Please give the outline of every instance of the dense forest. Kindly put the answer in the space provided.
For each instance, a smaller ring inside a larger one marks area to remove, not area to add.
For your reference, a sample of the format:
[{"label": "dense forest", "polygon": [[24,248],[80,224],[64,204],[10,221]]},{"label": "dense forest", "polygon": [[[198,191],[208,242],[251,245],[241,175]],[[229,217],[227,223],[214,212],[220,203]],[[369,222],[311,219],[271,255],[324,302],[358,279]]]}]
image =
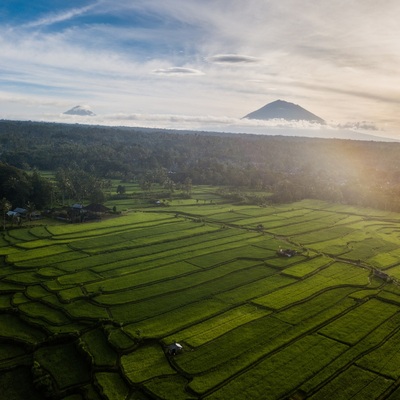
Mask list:
[{"label": "dense forest", "polygon": [[140,183],[145,190],[155,183],[161,184],[167,189],[176,185],[207,184],[225,187],[223,194],[247,201],[258,201],[245,196],[249,189],[274,193],[268,201],[275,202],[286,202],[307,198],[313,198],[396,211],[400,211],[400,143],[375,142],[241,134],[214,133],[152,129],[9,121],[0,121],[0,198],[6,198],[20,203],[33,202],[39,207],[47,206],[55,190],[37,171],[55,171],[57,193],[78,199],[101,202],[111,179],[120,179],[121,183],[134,181]]}]

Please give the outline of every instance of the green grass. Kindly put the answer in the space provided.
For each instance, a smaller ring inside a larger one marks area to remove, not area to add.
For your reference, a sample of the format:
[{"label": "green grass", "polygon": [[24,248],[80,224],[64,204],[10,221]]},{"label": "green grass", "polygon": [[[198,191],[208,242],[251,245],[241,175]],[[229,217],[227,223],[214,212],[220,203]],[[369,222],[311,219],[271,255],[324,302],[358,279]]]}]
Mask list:
[{"label": "green grass", "polygon": [[346,254],[346,258],[354,260],[367,260],[375,256],[376,254],[389,252],[399,247],[396,244],[381,240],[375,237],[375,238],[366,239],[361,242],[355,243],[351,245],[351,251]]},{"label": "green grass", "polygon": [[111,368],[116,367],[118,359],[118,355],[110,346],[107,341],[107,339],[102,330],[96,329],[86,333],[82,335],[81,340],[81,347],[92,357],[94,365],[97,367],[109,367]]},{"label": "green grass", "polygon": [[116,351],[121,352],[125,352],[135,346],[136,344],[135,340],[129,335],[126,333],[120,328],[110,328],[107,332],[107,339],[109,343]]},{"label": "green grass", "polygon": [[101,319],[107,319],[111,318],[106,308],[95,305],[85,300],[76,300],[75,302],[69,303],[64,306],[65,311],[67,312],[72,319],[94,320]]},{"label": "green grass", "polygon": [[228,303],[233,304],[240,304],[243,302],[260,297],[276,290],[280,288],[291,284],[297,281],[295,279],[277,274],[275,270],[270,269],[271,274],[265,278],[258,279],[257,281],[249,283],[222,293],[215,295],[216,298]]},{"label": "green grass", "polygon": [[303,245],[309,245],[322,242],[341,238],[355,231],[351,227],[344,225],[339,226],[334,226],[327,229],[317,230],[309,233],[297,235],[295,239],[297,241]]},{"label": "green grass", "polygon": [[176,371],[172,369],[165,356],[164,350],[158,345],[149,345],[141,347],[130,353],[121,357],[121,367],[126,378],[132,383],[139,383],[158,376],[172,375],[176,375]]},{"label": "green grass", "polygon": [[18,263],[22,261],[37,259],[44,259],[49,256],[58,255],[61,253],[66,253],[72,250],[66,245],[56,245],[52,246],[42,247],[31,249],[28,251],[25,250],[12,253],[7,256],[7,263]]},{"label": "green grass", "polygon": [[400,265],[396,265],[396,266],[386,269],[385,268],[385,272],[391,276],[392,277],[397,278],[395,279],[400,279]]},{"label": "green grass", "polygon": [[69,274],[64,274],[64,275],[57,278],[58,282],[62,285],[72,285],[83,284],[94,281],[98,281],[102,279],[103,278],[99,275],[89,270],[84,270],[75,273]]},{"label": "green grass", "polygon": [[170,220],[174,217],[170,215],[162,215],[155,213],[150,213],[136,212],[138,213],[127,214],[122,217],[111,218],[103,221],[87,224],[63,224],[47,227],[49,232],[53,235],[53,238],[59,238],[63,239],[68,238],[76,238],[78,233],[80,236],[82,238],[95,234],[102,234],[102,229],[108,230],[109,229],[119,229],[133,225],[138,227],[142,225],[151,222],[158,223],[165,220]]},{"label": "green grass", "polygon": [[115,372],[97,372],[95,375],[96,386],[100,388],[101,393],[109,400],[126,400],[129,395],[129,388],[128,386],[121,377],[119,373]]},{"label": "green grass", "polygon": [[27,297],[34,300],[38,299],[42,299],[42,298],[47,296],[50,294],[43,286],[39,285],[32,285],[27,287],[25,292]]},{"label": "green grass", "polygon": [[[289,327],[273,338],[269,337],[260,345],[259,341],[254,342],[245,340],[245,343],[251,343],[251,346],[248,345],[242,353],[234,358],[234,362],[229,360],[221,364],[216,368],[213,368],[195,378],[190,385],[193,389],[199,392],[206,392],[230,379],[231,376],[235,376],[243,370],[248,368],[257,361],[280,348],[284,348],[309,332],[314,332],[316,327],[322,324],[327,320],[335,318],[350,307],[345,301],[331,306],[328,311],[324,311],[296,326],[286,325]],[[262,340],[263,336],[263,328],[259,333],[258,340]],[[267,317],[267,321],[272,320],[274,322],[273,317]]]},{"label": "green grass", "polygon": [[[385,269],[389,267],[399,263],[400,261],[400,256],[395,254],[391,254],[391,252],[387,253],[382,253],[374,254],[372,257],[368,258],[368,261],[371,265],[381,269]],[[397,276],[400,276],[398,273]]]},{"label": "green grass", "polygon": [[89,367],[82,356],[78,352],[74,344],[61,345],[52,345],[40,348],[35,353],[35,359],[54,379],[59,389],[65,389],[72,386],[89,382],[90,378]]},{"label": "green grass", "polygon": [[372,400],[376,399],[388,389],[394,382],[382,376],[377,375],[370,371],[358,368],[355,366],[351,366],[336,378],[330,382],[314,395],[310,399],[314,400],[337,399]]},{"label": "green grass", "polygon": [[332,380],[334,376],[336,376],[338,371],[342,371],[366,354],[370,352],[370,350],[378,347],[385,343],[393,334],[394,327],[397,327],[400,322],[400,315],[396,314],[391,318],[379,325],[366,336],[353,346],[349,347],[348,350],[329,365],[322,369],[312,378],[303,384],[301,388],[303,391],[309,394],[314,393],[318,388],[323,387]]},{"label": "green grass", "polygon": [[2,396],[4,399],[15,400],[23,399],[38,400],[43,400],[43,394],[38,391],[35,387],[32,381],[32,377],[31,370],[29,366],[17,366],[17,367],[7,371],[3,371],[0,375],[0,386],[2,389]]},{"label": "green grass", "polygon": [[[157,314],[153,317],[148,318],[142,321],[124,325],[124,331],[132,337],[136,337],[138,332],[140,332],[140,337],[161,338],[164,336],[170,335],[175,332],[175,336],[181,330],[192,325],[221,313],[227,310],[226,304],[213,299],[206,299],[201,302],[196,302],[184,305],[176,309],[172,309],[167,313]],[[128,318],[134,319],[134,317],[125,317]]]},{"label": "green grass", "polygon": [[270,274],[269,270],[262,266],[252,268],[251,273],[247,270],[232,272],[226,277],[217,278],[205,283],[178,291],[151,298],[135,303],[128,303],[111,307],[111,313],[116,320],[127,322],[135,322],[171,311],[190,303],[204,300],[215,294],[217,294],[256,280]]},{"label": "green grass", "polygon": [[37,226],[30,228],[29,232],[38,239],[51,238],[52,234],[49,231],[46,226]]},{"label": "green grass", "polygon": [[[176,260],[172,257],[163,259],[162,257],[155,256],[153,261],[145,256],[139,260],[119,262],[111,265],[112,269],[105,270],[102,267],[93,269],[99,272],[107,286],[103,288],[103,292],[115,292],[115,289],[122,290],[128,287],[126,281],[131,283],[130,287],[142,287],[145,285],[166,282],[174,278],[178,278],[195,273],[201,270],[185,261]],[[92,289],[88,284],[87,289]]]},{"label": "green grass", "polygon": [[39,281],[38,280],[37,276],[36,276],[30,272],[24,272],[20,273],[15,273],[5,278],[6,281],[14,283],[23,285],[36,283]]},{"label": "green grass", "polygon": [[347,304],[348,309],[349,308],[354,306],[354,301],[347,297],[350,295],[357,289],[345,287],[341,288],[332,289],[319,294],[319,295],[301,303],[293,306],[277,314],[276,317],[285,322],[292,324],[300,324],[309,319],[323,312],[327,313],[336,304]]},{"label": "green grass", "polygon": [[[172,199],[169,207],[157,208],[132,198],[130,207],[145,205],[144,210],[94,223],[31,226],[0,233],[0,383],[16,385],[8,370],[23,378],[35,359],[39,364],[36,370],[48,384],[52,379],[68,400],[139,399],[150,397],[168,399],[285,398],[289,396],[296,398],[377,398],[383,393],[389,393],[392,383],[400,379],[399,359],[400,290],[396,285],[372,276],[371,268],[375,266],[394,277],[400,276],[400,256],[398,230],[399,215],[308,200],[292,204],[262,207],[221,204],[211,188],[197,188],[191,200]],[[181,343],[185,351],[169,359],[164,347],[175,341]],[[276,256],[278,247],[299,249],[299,254],[289,259]],[[258,224],[264,224],[264,233],[256,230]],[[50,387],[44,385],[40,399]],[[137,191],[137,185],[130,185],[128,190]],[[351,375],[357,376],[357,382],[351,382]]]},{"label": "green grass", "polygon": [[307,259],[303,262],[297,263],[290,267],[285,269],[284,274],[292,276],[298,278],[302,278],[309,274],[314,272],[320,268],[327,265],[333,261],[328,257],[323,256],[319,256],[311,259]]},{"label": "green grass", "polygon": [[38,238],[32,234],[30,230],[26,229],[11,229],[7,232],[9,237],[13,239],[13,242],[18,243],[19,241],[24,242],[28,241],[35,240]]},{"label": "green grass", "polygon": [[0,369],[1,367],[3,362],[7,360],[12,359],[16,357],[23,356],[25,353],[25,349],[20,345],[9,343],[8,344],[4,343],[5,344],[0,344]]},{"label": "green grass", "polygon": [[188,382],[184,377],[178,376],[170,376],[166,377],[157,377],[152,379],[144,384],[144,385],[150,392],[155,394],[159,398],[167,400],[193,400],[197,398],[186,391],[186,387]]},{"label": "green grass", "polygon": [[206,397],[206,399],[227,399],[231,398],[240,399],[256,399],[260,398],[273,399],[280,398],[287,395],[303,382],[314,375],[319,369],[328,364],[345,350],[345,346],[341,344],[322,337],[317,335],[310,335],[296,342],[290,346],[262,361],[249,370],[241,374],[211,395]]},{"label": "green grass", "polygon": [[66,315],[60,311],[52,308],[40,302],[36,302],[30,301],[31,302],[24,303],[18,306],[21,313],[25,314],[30,317],[41,319],[52,325],[60,325],[69,323],[70,319]]},{"label": "green grass", "polygon": [[[255,262],[250,262],[242,261],[238,267],[235,267],[234,263],[227,264],[225,268],[221,268],[204,271],[188,263],[184,262],[170,264],[157,268],[135,274],[125,275],[119,278],[113,278],[105,281],[101,289],[103,293],[95,297],[96,302],[107,305],[123,304],[127,302],[138,301],[155,296],[162,295],[202,284],[220,277],[239,269],[245,268],[248,265],[253,266]],[[86,285],[86,290],[91,291],[95,291],[98,285]],[[130,288],[135,288],[134,292]]]},{"label": "green grass", "polygon": [[46,336],[45,332],[41,330],[26,323],[15,315],[4,314],[0,314],[0,337],[12,338],[19,342],[36,345],[46,340]]},{"label": "green grass", "polygon": [[[197,347],[211,341],[236,328],[253,320],[266,316],[268,312],[249,305],[244,305],[233,309],[199,323],[179,332],[179,340],[184,342],[193,347]],[[174,341],[174,337],[167,337],[163,340],[168,343]]]},{"label": "green grass", "polygon": [[360,367],[373,371],[381,375],[388,376],[395,380],[400,374],[400,333],[397,332],[378,348],[362,357],[357,363]]},{"label": "green grass", "polygon": [[[80,264],[82,261],[82,259],[88,257],[86,254],[70,251],[72,252],[65,252],[57,253],[53,255],[48,255],[44,258],[32,259],[25,261],[15,263],[18,267],[23,268],[32,268],[43,267],[37,273],[42,274],[45,276],[46,266],[50,266],[58,265],[65,262],[73,260],[74,264]],[[58,269],[58,273],[53,276],[56,276],[65,273]],[[57,269],[53,268],[53,272]]]},{"label": "green grass", "polygon": [[11,308],[11,296],[7,295],[0,295],[0,310],[6,310]]},{"label": "green grass", "polygon": [[332,338],[349,344],[354,344],[365,336],[379,325],[396,313],[398,312],[398,307],[394,305],[384,303],[375,299],[371,299],[320,330],[319,332]]},{"label": "green grass", "polygon": [[82,241],[82,240],[74,242],[72,246],[76,250],[88,252],[92,254],[101,253],[112,251],[116,251],[119,249],[126,249],[132,247],[139,247],[144,245],[148,245],[160,243],[171,240],[179,240],[179,238],[189,237],[201,234],[207,234],[212,232],[219,228],[214,227],[204,226],[192,222],[190,223],[179,223],[169,224],[164,227],[149,228],[144,230],[133,231],[128,234],[126,233],[122,235],[114,235],[110,237],[103,237]]},{"label": "green grass", "polygon": [[271,342],[274,338],[282,334],[285,330],[289,329],[289,325],[272,317],[266,316],[247,323],[227,332],[223,335],[191,352],[185,353],[177,359],[178,366],[190,374],[199,374],[213,369],[218,366],[236,359],[243,353],[247,353],[256,347],[261,349],[265,343]]},{"label": "green grass", "polygon": [[306,299],[322,291],[344,285],[361,286],[366,286],[369,282],[368,278],[369,272],[361,269],[352,265],[341,263],[334,263],[321,271],[317,274],[291,285],[256,299],[253,302],[272,309],[280,309],[288,306],[292,304]]}]

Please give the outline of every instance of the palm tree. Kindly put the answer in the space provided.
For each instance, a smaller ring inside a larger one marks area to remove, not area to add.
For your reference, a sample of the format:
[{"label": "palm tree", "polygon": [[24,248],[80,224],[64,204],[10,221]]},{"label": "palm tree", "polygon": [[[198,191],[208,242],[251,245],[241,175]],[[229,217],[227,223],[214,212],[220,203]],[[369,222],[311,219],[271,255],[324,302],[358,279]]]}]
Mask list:
[{"label": "palm tree", "polygon": [[2,211],[3,215],[3,230],[5,230],[6,221],[6,217],[8,210],[9,212],[12,206],[10,202],[4,197],[0,200],[0,210]]}]

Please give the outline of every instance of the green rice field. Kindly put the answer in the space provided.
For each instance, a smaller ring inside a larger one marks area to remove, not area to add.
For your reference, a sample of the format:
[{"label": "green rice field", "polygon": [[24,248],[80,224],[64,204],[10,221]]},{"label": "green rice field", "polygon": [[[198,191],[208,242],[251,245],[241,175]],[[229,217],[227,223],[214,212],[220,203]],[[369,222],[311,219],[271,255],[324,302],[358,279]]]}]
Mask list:
[{"label": "green rice field", "polygon": [[[396,399],[400,391],[400,214],[307,200],[291,204],[260,207],[224,203],[209,187],[195,188],[191,199],[171,200],[168,207],[135,207],[134,202],[124,205],[130,211],[92,223],[71,224],[42,222],[0,232],[0,385],[5,399],[110,400],[183,399],[360,399]],[[280,248],[297,251],[290,257],[279,255]]]}]

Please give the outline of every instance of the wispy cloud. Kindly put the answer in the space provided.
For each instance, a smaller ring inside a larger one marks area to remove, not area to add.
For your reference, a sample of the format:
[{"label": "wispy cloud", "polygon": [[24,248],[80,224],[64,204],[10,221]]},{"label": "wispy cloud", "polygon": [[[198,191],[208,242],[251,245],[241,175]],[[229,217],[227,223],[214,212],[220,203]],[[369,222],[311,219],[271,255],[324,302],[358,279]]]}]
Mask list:
[{"label": "wispy cloud", "polygon": [[52,13],[48,14],[44,17],[37,20],[32,21],[23,25],[22,28],[37,28],[47,26],[58,23],[70,20],[74,18],[82,15],[87,13],[92,10],[97,6],[97,3],[91,5],[79,8],[75,8],[66,10],[58,13]]}]

